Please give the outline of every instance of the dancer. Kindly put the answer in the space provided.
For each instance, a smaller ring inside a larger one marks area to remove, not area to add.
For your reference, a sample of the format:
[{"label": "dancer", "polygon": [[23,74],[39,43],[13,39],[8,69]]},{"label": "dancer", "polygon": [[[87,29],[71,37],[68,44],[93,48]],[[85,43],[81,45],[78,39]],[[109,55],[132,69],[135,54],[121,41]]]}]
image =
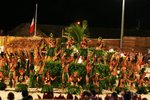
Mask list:
[{"label": "dancer", "polygon": [[47,61],[54,61],[55,59],[54,58],[56,50],[56,45],[55,41],[53,37],[53,36],[52,32],[50,35],[49,42],[49,47],[47,49]]},{"label": "dancer", "polygon": [[52,77],[50,74],[50,72],[51,71],[47,70],[42,78],[42,79],[44,83],[44,85],[42,87],[42,92],[46,93],[53,92],[53,88],[51,84],[51,81],[53,81],[57,78],[56,77]]},{"label": "dancer", "polygon": [[82,39],[80,43],[80,52],[79,50],[80,55],[83,60],[86,60],[86,58],[88,54],[88,47],[87,49],[88,45],[88,41],[85,35],[82,37]]},{"label": "dancer", "polygon": [[17,59],[13,56],[10,57],[9,67],[10,71],[9,74],[10,84],[9,82],[10,87],[15,87],[16,83],[16,79],[15,81],[16,75],[16,70],[15,69],[17,65]]},{"label": "dancer", "polygon": [[51,81],[55,80],[56,78],[55,76],[54,78],[50,75],[50,71],[46,71],[45,75],[43,77],[44,85],[49,85],[50,86],[51,85]]},{"label": "dancer", "polygon": [[19,71],[19,75],[17,76],[16,77],[16,83],[19,84],[26,84],[25,74],[25,70],[24,69],[20,69]]},{"label": "dancer", "polygon": [[73,51],[72,44],[73,46],[72,42],[73,43],[71,38],[68,38],[68,41],[66,43],[66,47],[62,53],[61,60],[63,72],[62,73],[62,83],[64,84],[68,82],[69,77],[68,68],[71,62],[74,61]]},{"label": "dancer", "polygon": [[100,50],[103,49],[104,46],[103,42],[104,43],[102,38],[100,36],[98,39],[96,50]]},{"label": "dancer", "polygon": [[73,73],[69,78],[69,81],[71,84],[72,85],[78,86],[78,84],[82,79],[81,75],[80,78],[77,71],[76,71],[74,72]]}]

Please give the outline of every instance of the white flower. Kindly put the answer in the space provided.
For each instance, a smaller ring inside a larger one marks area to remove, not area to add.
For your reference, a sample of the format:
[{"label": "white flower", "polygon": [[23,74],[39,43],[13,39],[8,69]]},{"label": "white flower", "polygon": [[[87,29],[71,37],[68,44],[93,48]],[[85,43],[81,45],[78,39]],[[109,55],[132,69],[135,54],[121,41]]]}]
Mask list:
[{"label": "white flower", "polygon": [[81,55],[78,61],[78,63],[82,63],[83,62],[82,57]]},{"label": "white flower", "polygon": [[34,68],[35,72],[39,71],[39,66],[35,65]]},{"label": "white flower", "polygon": [[121,52],[120,56],[122,57],[126,57],[123,52],[122,54]]},{"label": "white flower", "polygon": [[108,50],[110,51],[108,52],[114,52],[114,49],[112,48]]},{"label": "white flower", "polygon": [[29,59],[26,59],[27,62]]},{"label": "white flower", "polygon": [[79,52],[76,46],[73,45],[73,51],[77,53]]}]

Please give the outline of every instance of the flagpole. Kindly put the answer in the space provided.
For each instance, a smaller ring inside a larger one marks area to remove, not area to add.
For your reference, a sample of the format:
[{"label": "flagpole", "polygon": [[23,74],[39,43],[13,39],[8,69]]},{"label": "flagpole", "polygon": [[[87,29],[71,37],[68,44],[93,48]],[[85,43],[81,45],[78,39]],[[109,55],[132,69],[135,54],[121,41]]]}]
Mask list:
[{"label": "flagpole", "polygon": [[35,15],[35,27],[34,32],[34,36],[36,36],[36,30],[37,26],[36,28],[37,24],[37,12],[38,4],[36,2],[36,6]]},{"label": "flagpole", "polygon": [[120,48],[122,51],[123,47],[123,42],[124,30],[124,18],[125,6],[125,0],[123,0],[122,3],[122,13],[121,26],[121,30],[120,43]]}]

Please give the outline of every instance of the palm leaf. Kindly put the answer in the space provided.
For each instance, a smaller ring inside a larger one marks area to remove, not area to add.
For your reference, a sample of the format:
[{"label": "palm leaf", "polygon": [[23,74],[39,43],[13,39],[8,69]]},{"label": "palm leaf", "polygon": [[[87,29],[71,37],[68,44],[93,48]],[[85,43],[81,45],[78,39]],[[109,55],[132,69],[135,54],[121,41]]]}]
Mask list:
[{"label": "palm leaf", "polygon": [[87,29],[88,25],[86,20],[85,19],[82,23],[82,25],[72,24],[68,27],[65,29],[65,33],[63,35],[66,37],[72,37],[75,41],[75,42],[79,44],[81,41],[84,34],[88,34],[88,33]]}]

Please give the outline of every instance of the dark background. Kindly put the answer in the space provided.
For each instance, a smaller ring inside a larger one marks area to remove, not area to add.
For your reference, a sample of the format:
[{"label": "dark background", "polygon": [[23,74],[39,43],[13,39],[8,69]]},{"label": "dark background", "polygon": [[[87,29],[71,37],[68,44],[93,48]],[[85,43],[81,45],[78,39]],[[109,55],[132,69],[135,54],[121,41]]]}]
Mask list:
[{"label": "dark background", "polygon": [[[60,25],[68,25],[72,23],[72,22],[86,20],[88,21],[89,28],[90,27],[113,28],[120,28],[121,26],[121,20],[122,4],[122,0],[1,0],[0,3],[0,28],[5,29],[3,30],[8,31],[12,29],[22,23],[31,23],[31,21],[34,15],[35,11],[35,4],[38,3],[38,14],[37,23],[39,24]],[[128,29],[133,29],[138,28],[143,29],[150,30],[150,0],[124,0],[126,1],[125,10],[125,28]]]}]

